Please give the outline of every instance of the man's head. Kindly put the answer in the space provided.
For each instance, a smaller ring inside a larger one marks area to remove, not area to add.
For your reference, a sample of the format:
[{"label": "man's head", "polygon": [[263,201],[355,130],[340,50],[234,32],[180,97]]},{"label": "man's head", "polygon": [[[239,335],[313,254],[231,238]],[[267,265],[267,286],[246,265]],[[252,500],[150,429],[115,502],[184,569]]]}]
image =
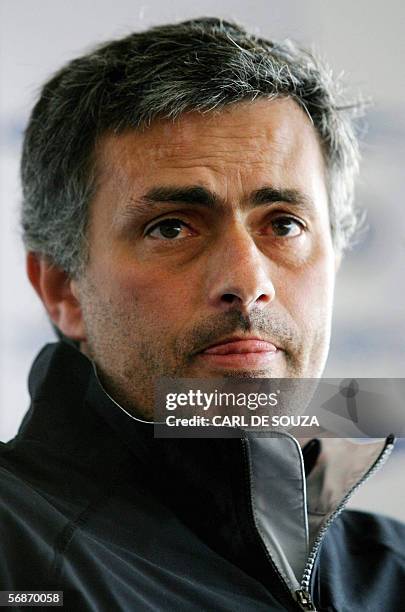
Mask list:
[{"label": "man's head", "polygon": [[358,156],[350,119],[338,109],[330,75],[322,71],[311,56],[290,44],[276,44],[252,37],[233,24],[205,19],[172,26],[164,26],[108,44],[66,66],[45,87],[27,129],[22,166],[24,190],[23,223],[29,274],[55,325],[68,337],[80,341],[82,350],[94,359],[110,392],[125,405],[149,417],[152,409],[153,380],[158,376],[203,377],[208,376],[313,377],[321,374],[328,350],[335,268],[353,228],[352,191]]}]

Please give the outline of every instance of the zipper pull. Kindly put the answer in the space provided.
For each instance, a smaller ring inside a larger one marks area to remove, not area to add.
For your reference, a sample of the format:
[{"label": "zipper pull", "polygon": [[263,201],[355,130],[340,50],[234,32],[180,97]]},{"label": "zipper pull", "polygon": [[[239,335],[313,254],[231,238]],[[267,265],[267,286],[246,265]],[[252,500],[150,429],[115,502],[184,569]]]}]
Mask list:
[{"label": "zipper pull", "polygon": [[310,593],[304,589],[300,589],[295,591],[295,597],[297,602],[303,610],[311,611],[315,611],[316,612],[316,609],[313,604]]}]

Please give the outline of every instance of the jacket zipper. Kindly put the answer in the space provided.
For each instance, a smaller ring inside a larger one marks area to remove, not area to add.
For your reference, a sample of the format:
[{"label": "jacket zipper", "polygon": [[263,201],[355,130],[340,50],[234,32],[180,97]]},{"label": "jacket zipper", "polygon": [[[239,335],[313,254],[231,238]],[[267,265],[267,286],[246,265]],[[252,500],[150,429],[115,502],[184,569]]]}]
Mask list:
[{"label": "jacket zipper", "polygon": [[312,601],[310,593],[306,590],[302,589],[295,591],[295,597],[296,601],[300,607],[301,610],[313,611],[317,612]]},{"label": "jacket zipper", "polygon": [[[265,546],[264,548],[267,558],[295,603],[301,610],[317,612],[310,593],[310,584],[313,570],[320,546],[327,531],[336,518],[341,514],[352,495],[371,477],[379,470],[388,458],[392,451],[394,446],[394,434],[389,434],[384,448],[374,463],[358,482],[349,490],[333,513],[332,513],[323,526],[317,536],[307,560],[299,589],[294,592],[291,592],[270,556]],[[246,449],[246,440],[242,437],[242,444],[247,462],[249,462],[248,453]],[[252,522],[260,540],[261,540],[254,521]],[[249,496],[251,491],[249,483]],[[250,476],[248,481],[250,484]]]},{"label": "jacket zipper", "polygon": [[384,448],[374,463],[358,482],[349,490],[333,513],[330,516],[321,529],[316,538],[306,564],[301,582],[301,588],[295,592],[295,597],[297,602],[303,610],[316,611],[310,595],[310,584],[313,570],[320,546],[327,531],[336,518],[341,514],[352,495],[370,478],[379,470],[386,461],[393,450],[394,444],[394,437],[391,433],[388,437]]}]

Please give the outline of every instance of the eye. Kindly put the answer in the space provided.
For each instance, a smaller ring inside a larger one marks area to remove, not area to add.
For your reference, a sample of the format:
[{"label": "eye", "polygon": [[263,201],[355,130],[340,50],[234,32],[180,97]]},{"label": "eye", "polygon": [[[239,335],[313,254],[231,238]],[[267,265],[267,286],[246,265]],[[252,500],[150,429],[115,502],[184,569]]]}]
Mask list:
[{"label": "eye", "polygon": [[192,231],[185,223],[178,219],[165,219],[157,223],[150,228],[146,231],[146,235],[150,237],[167,240],[173,240],[180,239],[192,235]]},{"label": "eye", "polygon": [[303,223],[292,217],[284,216],[273,219],[271,222],[272,229],[276,236],[283,237],[295,237],[301,235],[304,229]]}]

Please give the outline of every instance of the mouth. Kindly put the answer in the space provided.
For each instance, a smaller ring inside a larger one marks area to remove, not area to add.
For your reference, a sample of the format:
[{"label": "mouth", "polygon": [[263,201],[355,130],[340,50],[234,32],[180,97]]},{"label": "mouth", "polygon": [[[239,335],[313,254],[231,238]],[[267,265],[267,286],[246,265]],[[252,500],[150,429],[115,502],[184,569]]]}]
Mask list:
[{"label": "mouth", "polygon": [[258,337],[234,336],[223,340],[208,347],[199,353],[199,356],[207,363],[213,366],[237,369],[253,369],[266,367],[277,357],[281,350],[277,345],[270,341]]}]

